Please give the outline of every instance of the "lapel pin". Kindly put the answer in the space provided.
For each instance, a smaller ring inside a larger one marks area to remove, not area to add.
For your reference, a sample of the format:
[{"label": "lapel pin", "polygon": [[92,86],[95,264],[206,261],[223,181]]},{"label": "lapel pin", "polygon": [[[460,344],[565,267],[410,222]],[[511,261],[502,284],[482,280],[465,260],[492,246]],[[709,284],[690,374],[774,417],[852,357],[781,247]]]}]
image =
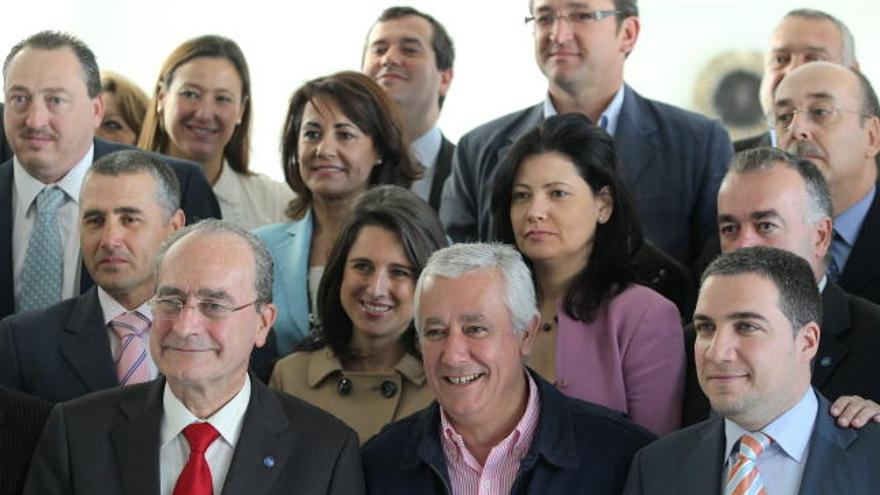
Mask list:
[{"label": "lapel pin", "polygon": [[275,465],[275,458],[272,456],[265,456],[263,460],[263,464],[265,468],[270,469]]}]

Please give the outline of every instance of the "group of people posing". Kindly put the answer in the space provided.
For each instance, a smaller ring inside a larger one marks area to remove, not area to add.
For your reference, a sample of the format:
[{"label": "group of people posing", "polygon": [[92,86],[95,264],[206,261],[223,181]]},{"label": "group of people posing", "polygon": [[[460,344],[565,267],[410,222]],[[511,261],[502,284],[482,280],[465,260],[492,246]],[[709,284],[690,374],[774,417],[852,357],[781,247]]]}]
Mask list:
[{"label": "group of people posing", "polygon": [[165,61],[149,98],[118,74],[100,73],[92,50],[71,34],[45,31],[14,45],[4,63],[4,124],[10,155],[0,166],[0,259],[8,259],[0,291],[0,436],[17,447],[0,451],[0,489],[15,493],[364,493],[768,493],[873,493],[880,484],[880,361],[873,356],[880,348],[880,198],[876,198],[880,105],[868,79],[859,72],[853,37],[839,19],[804,8],[787,13],[772,35],[761,95],[769,133],[733,144],[718,122],[641,96],[623,82],[623,64],[637,43],[640,25],[636,0],[530,0],[537,63],[549,82],[545,101],[477,127],[453,146],[436,125],[453,74],[454,44],[438,20],[409,6],[387,8],[368,31],[361,68],[308,80],[290,98],[281,139],[282,184],[249,170],[251,83],[246,58],[233,40],[212,34],[183,42]]}]

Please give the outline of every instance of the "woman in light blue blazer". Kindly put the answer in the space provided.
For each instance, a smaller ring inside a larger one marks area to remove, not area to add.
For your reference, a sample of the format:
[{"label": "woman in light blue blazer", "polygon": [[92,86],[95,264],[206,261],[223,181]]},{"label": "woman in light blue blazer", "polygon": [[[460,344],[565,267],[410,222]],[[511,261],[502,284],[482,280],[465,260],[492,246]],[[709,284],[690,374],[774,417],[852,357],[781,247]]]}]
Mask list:
[{"label": "woman in light blue blazer", "polygon": [[347,216],[349,208],[363,191],[376,184],[390,184],[409,187],[422,171],[408,153],[401,121],[393,102],[376,82],[361,73],[346,71],[312,80],[300,87],[291,98],[282,138],[282,159],[286,181],[297,195],[288,205],[287,212],[290,222],[265,226],[254,230],[270,250],[274,263],[273,300],[280,311],[274,327],[279,355],[287,354],[309,335],[315,322],[317,288],[331,249]]}]

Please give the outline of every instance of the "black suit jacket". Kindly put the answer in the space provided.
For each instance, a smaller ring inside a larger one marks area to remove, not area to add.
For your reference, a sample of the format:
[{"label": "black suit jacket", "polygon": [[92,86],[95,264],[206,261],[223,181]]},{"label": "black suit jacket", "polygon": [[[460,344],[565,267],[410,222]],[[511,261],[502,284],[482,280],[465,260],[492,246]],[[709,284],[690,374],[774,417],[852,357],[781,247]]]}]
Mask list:
[{"label": "black suit jacket", "polygon": [[38,438],[52,407],[50,403],[41,400],[0,386],[0,495],[16,495],[20,493],[35,446]]},{"label": "black suit jacket", "polygon": [[762,147],[767,147],[772,146],[772,144],[769,131],[765,133],[735,141],[733,143],[735,154],[746,150]]},{"label": "black suit jacket", "polygon": [[4,107],[3,103],[0,103],[0,163],[3,163],[12,158],[13,153],[9,145],[5,135],[4,119],[3,118]]},{"label": "black suit jacket", "polygon": [[441,202],[443,187],[451,169],[451,165],[455,150],[455,146],[443,136],[440,149],[435,164],[434,176],[432,180],[429,198],[429,204],[439,213]]},{"label": "black suit jacket", "polygon": [[[0,164],[0,319],[15,312],[12,258],[13,207],[12,202],[12,192],[14,185],[12,159]],[[207,218],[220,218],[220,208],[211,188],[200,168],[192,163],[158,155],[167,162],[177,174],[181,190],[181,206],[187,218],[188,223]],[[113,143],[95,138],[94,143],[94,161],[115,151],[134,148],[129,146]],[[93,285],[92,279],[83,265],[80,276],[80,292],[84,291]]]},{"label": "black suit jacket", "polygon": [[[638,452],[633,461],[625,491],[625,495],[700,495],[724,493],[721,484],[725,444],[723,417],[714,418],[664,437]],[[880,429],[880,425],[870,424],[859,430],[838,428],[829,412],[830,403],[818,393],[819,408],[809,445],[809,449],[799,490],[799,495],[880,494]]]},{"label": "black suit jacket", "polygon": [[[23,493],[38,495],[72,494],[93,495],[154,495],[159,493],[159,435],[163,413],[162,398],[165,382],[160,379],[148,383],[95,393],[72,401],[56,405],[39,440]],[[241,431],[221,495],[302,494],[362,494],[364,486],[357,436],[350,428],[328,414],[291,396],[269,389],[257,380],[251,379],[252,391]]]},{"label": "black suit jacket", "polygon": [[[837,282],[847,292],[858,295],[880,305],[880,191],[875,196],[841,275]],[[880,181],[876,185],[880,189]]]},{"label": "black suit jacket", "polygon": [[97,294],[97,287],[93,286],[79,297],[67,300],[45,309],[12,315],[0,321],[0,383],[20,391],[54,402],[66,401],[96,391],[119,386],[102,311]]},{"label": "black suit jacket", "polygon": [[[812,385],[832,402],[842,395],[857,395],[880,402],[880,311],[880,306],[859,297],[848,294],[833,282],[828,281],[821,295],[823,311],[819,348],[813,363]],[[709,417],[710,407],[708,400],[700,388],[696,374],[693,349],[695,334],[692,326],[685,331],[688,358],[683,410],[683,425],[691,425]]]}]

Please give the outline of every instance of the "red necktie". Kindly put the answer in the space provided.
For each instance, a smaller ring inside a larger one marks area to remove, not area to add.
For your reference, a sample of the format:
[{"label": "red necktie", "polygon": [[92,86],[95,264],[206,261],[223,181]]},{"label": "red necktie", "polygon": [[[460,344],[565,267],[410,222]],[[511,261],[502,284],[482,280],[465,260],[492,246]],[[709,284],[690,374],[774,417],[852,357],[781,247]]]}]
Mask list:
[{"label": "red necktie", "polygon": [[218,431],[206,421],[190,424],[182,431],[190,446],[190,454],[187,462],[180,474],[172,495],[213,495],[213,486],[211,472],[204,455],[207,448],[219,435]]}]

